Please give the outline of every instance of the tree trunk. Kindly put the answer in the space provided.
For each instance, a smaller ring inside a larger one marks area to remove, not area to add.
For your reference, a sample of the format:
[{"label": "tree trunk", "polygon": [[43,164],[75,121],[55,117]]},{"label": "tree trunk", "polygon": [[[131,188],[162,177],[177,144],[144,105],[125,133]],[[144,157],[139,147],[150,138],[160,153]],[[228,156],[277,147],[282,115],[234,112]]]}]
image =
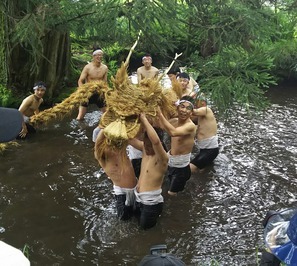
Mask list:
[{"label": "tree trunk", "polygon": [[6,25],[3,13],[1,11],[0,14],[0,85],[3,85],[5,88],[7,84],[7,59],[5,46],[6,46],[5,42],[6,38],[6,32],[5,25]]},{"label": "tree trunk", "polygon": [[41,58],[39,71],[37,75],[37,79],[44,81],[47,85],[46,99],[47,97],[50,101],[53,96],[60,92],[65,81],[69,73],[70,59],[70,38],[68,32],[50,31],[45,37],[43,41],[44,53],[45,58]]},{"label": "tree trunk", "polygon": [[[33,86],[36,81],[44,81],[47,85],[47,91],[45,95],[45,99],[47,103],[51,102],[52,98],[61,88],[69,72],[70,64],[70,36],[68,31],[58,27],[54,29],[48,29],[44,27],[44,32],[31,32],[32,38],[37,36],[37,40],[40,40],[41,45],[32,46],[32,45],[17,39],[17,26],[21,18],[25,16],[34,16],[39,19],[39,23],[43,23],[35,9],[26,9],[22,6],[23,2],[5,0],[7,8],[4,13],[4,17],[9,29],[9,38],[7,48],[8,87],[15,89],[16,94],[23,95],[32,90]],[[0,30],[0,44],[1,42],[1,28]],[[0,57],[1,55],[1,43],[0,45]]]}]

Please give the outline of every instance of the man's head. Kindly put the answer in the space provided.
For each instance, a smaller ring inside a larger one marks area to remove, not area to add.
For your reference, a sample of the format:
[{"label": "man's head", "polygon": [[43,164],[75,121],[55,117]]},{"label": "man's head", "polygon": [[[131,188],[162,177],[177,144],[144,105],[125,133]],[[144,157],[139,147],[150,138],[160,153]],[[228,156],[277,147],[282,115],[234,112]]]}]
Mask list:
[{"label": "man's head", "polygon": [[185,90],[187,87],[189,83],[190,79],[189,75],[187,73],[183,72],[181,73],[179,73],[176,78],[177,78],[178,81],[181,85],[183,90]]},{"label": "man's head", "polygon": [[168,76],[171,81],[175,79],[176,79],[177,75],[180,73],[180,69],[178,68],[171,68],[167,73]]},{"label": "man's head", "polygon": [[194,107],[194,99],[190,96],[183,96],[181,99],[176,102],[178,114],[179,119],[185,120],[189,118],[192,115]]},{"label": "man's head", "polygon": [[103,51],[100,47],[93,49],[93,54],[92,52],[93,57],[93,61],[97,63],[101,63],[103,56],[104,52]]},{"label": "man's head", "polygon": [[142,57],[142,61],[143,65],[147,68],[150,68],[152,64],[152,58],[151,56],[147,54],[148,55],[146,55]]},{"label": "man's head", "polygon": [[202,94],[199,94],[196,98],[196,104],[197,108],[203,107],[207,106],[207,100],[204,94],[200,93]]},{"label": "man's head", "polygon": [[46,85],[43,81],[39,81],[35,83],[33,88],[34,92],[34,93],[38,98],[42,98],[44,96],[46,89]]}]

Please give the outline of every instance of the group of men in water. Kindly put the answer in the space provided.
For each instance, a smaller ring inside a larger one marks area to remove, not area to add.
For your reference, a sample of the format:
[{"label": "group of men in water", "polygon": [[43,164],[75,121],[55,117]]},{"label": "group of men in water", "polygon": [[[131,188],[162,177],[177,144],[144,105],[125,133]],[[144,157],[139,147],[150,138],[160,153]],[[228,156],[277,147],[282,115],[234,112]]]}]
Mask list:
[{"label": "group of men in water", "polygon": [[[95,143],[95,156],[103,170],[113,183],[113,189],[116,200],[117,214],[120,219],[126,220],[134,215],[138,216],[141,228],[147,229],[154,226],[162,211],[163,205],[162,187],[165,175],[170,180],[168,195],[174,195],[183,190],[192,173],[207,166],[215,159],[219,152],[218,144],[216,119],[212,111],[206,104],[206,99],[199,98],[193,88],[189,90],[190,76],[186,73],[171,73],[170,79],[177,79],[184,92],[181,98],[175,103],[178,115],[169,120],[164,116],[160,107],[157,111],[157,119],[153,119],[142,112],[139,118],[143,129],[136,138],[129,140],[128,145],[118,151],[107,144],[102,152],[101,148],[105,140],[104,129],[96,128],[92,138]],[[158,78],[159,70],[153,66],[151,56],[145,55],[142,59],[143,66],[137,69],[138,84],[144,79],[153,79]],[[191,161],[191,155],[196,137],[201,146],[199,154]],[[86,68],[90,70],[96,66],[100,69],[99,58],[93,55],[93,60]],[[164,131],[170,136],[170,145],[169,152],[163,141]],[[198,121],[198,127],[193,121]]]},{"label": "group of men in water", "polygon": [[[101,150],[105,138],[104,129],[97,127],[93,133],[93,140],[95,144],[95,157],[113,184],[113,190],[116,200],[117,215],[122,220],[127,220],[136,215],[139,219],[140,228],[147,229],[153,227],[162,212],[164,201],[162,194],[162,190],[165,176],[169,179],[168,194],[175,197],[178,192],[183,191],[192,174],[212,163],[219,153],[216,119],[212,110],[207,105],[206,99],[198,95],[199,85],[186,73],[171,69],[167,74],[171,81],[176,80],[180,83],[183,93],[182,97],[175,103],[177,110],[177,116],[167,120],[159,106],[157,113],[157,119],[153,119],[144,113],[139,114],[142,129],[135,139],[130,139],[125,147],[119,150],[107,145]],[[36,130],[29,124],[30,117],[38,113],[46,90],[45,82],[36,82],[33,88],[34,94],[25,98],[19,108],[23,121],[18,138],[26,138],[27,134]],[[93,51],[93,60],[84,67],[78,81],[78,86],[94,81],[102,80],[107,82],[108,67],[102,61],[104,53],[99,47]],[[137,69],[138,83],[147,78],[154,79],[159,76],[159,70],[152,65],[152,57],[147,55],[142,58],[143,66]],[[89,99],[88,103],[81,103],[76,120],[83,120],[86,113],[88,105],[94,103],[104,112],[105,108],[105,101],[95,92]],[[262,254],[261,265],[279,265],[280,261],[270,251]],[[165,131],[170,137],[170,149],[163,143]],[[197,139],[199,151],[195,157],[191,159],[192,151]],[[289,233],[293,230],[296,232],[296,214]],[[289,238],[296,247],[296,234]],[[8,115],[8,110],[2,108],[1,112]],[[8,141],[4,135],[3,140]]]},{"label": "group of men in water", "polygon": [[[185,72],[169,71],[168,75],[171,80],[176,79],[182,88],[183,96],[175,103],[178,115],[169,120],[164,116],[160,107],[157,111],[157,119],[152,119],[143,112],[139,118],[143,129],[136,138],[129,140],[128,146],[121,150],[115,150],[107,145],[102,152],[100,148],[105,139],[104,129],[96,128],[93,139],[95,143],[95,156],[108,177],[112,180],[114,193],[116,198],[117,214],[120,219],[126,220],[136,213],[139,217],[141,227],[146,229],[155,225],[163,207],[162,185],[166,174],[170,181],[168,195],[174,195],[183,190],[192,173],[204,168],[214,161],[219,152],[217,132],[217,123],[213,113],[206,103],[206,99],[198,96],[197,91],[198,83],[192,81],[189,75]],[[102,61],[104,53],[101,48],[93,50],[93,60],[84,67],[78,81],[78,87],[89,82],[102,80],[107,82],[108,67]],[[23,126],[19,136],[25,138],[30,127],[27,122],[30,116],[39,112],[39,107],[42,102],[46,87],[44,83],[40,82],[34,85],[34,94],[26,98],[18,110],[23,114],[24,120]],[[143,65],[137,69],[138,84],[143,79],[153,79],[158,77],[160,71],[152,65],[152,58],[149,54],[142,58]],[[98,93],[94,93],[89,99],[88,103],[81,103],[76,120],[83,120],[86,113],[88,105],[94,103],[104,112],[105,108],[105,103]],[[191,160],[192,151],[195,144],[195,139],[197,139],[200,151],[195,158]],[[170,136],[170,145],[169,152],[163,141],[164,131]]]}]

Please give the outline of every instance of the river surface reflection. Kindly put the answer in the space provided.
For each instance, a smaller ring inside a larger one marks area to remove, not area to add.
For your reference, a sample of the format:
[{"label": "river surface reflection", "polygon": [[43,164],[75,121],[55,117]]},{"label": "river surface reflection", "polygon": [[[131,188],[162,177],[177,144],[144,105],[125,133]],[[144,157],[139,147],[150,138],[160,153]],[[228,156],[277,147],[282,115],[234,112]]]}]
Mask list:
[{"label": "river surface reflection", "polygon": [[220,265],[256,265],[257,252],[263,245],[263,235],[262,220],[267,210],[296,206],[297,175],[297,88],[294,84],[270,89],[268,96],[273,105],[264,112],[251,116],[241,111],[237,111],[224,120],[218,120],[220,145],[220,154],[213,165],[190,179],[185,190],[176,197],[169,198],[164,192],[165,205],[163,213],[158,222],[157,226],[147,231],[139,230],[136,220],[121,222],[117,220],[112,193],[112,185],[99,168],[93,155],[92,130],[96,127],[101,113],[94,108],[89,111],[84,122],[77,122],[74,115],[49,126],[27,141],[20,142],[20,146],[11,148],[0,157],[0,236],[2,240],[20,249],[28,244],[31,265],[136,265],[149,251],[151,245],[163,243],[167,244],[169,251],[176,254],[188,265],[211,265],[212,260],[218,261]]}]

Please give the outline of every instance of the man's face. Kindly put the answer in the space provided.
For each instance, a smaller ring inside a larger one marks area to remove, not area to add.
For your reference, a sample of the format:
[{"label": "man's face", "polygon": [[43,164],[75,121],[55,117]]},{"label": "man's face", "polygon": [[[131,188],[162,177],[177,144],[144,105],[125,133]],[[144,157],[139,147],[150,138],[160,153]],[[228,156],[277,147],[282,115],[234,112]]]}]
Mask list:
[{"label": "man's face", "polygon": [[94,55],[93,56],[93,61],[96,62],[100,63],[101,62],[103,57],[103,53],[101,52],[98,53]]},{"label": "man's face", "polygon": [[187,102],[182,102],[184,103],[179,104],[178,109],[178,118],[184,120],[189,119],[187,118],[191,117],[193,110],[193,106],[191,104]]},{"label": "man's face", "polygon": [[143,65],[146,67],[150,67],[152,64],[152,58],[150,57],[144,57],[142,61]]},{"label": "man's face", "polygon": [[34,94],[39,98],[42,98],[44,95],[46,90],[44,88],[40,87],[34,90]]},{"label": "man's face", "polygon": [[185,90],[187,87],[189,83],[189,79],[185,78],[178,78],[178,82],[180,83],[183,90]]}]

